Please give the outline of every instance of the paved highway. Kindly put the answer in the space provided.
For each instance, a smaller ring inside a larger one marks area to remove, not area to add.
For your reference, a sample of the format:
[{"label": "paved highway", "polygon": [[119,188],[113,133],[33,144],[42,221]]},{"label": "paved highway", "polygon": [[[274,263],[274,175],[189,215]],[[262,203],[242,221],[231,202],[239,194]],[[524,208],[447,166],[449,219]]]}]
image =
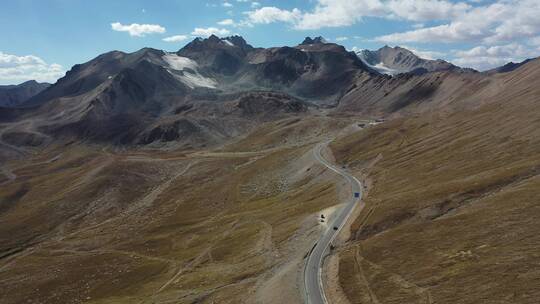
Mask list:
[{"label": "paved highway", "polygon": [[[306,303],[311,304],[328,304],[322,282],[322,266],[325,255],[329,252],[332,242],[344,225],[354,209],[360,202],[362,195],[362,185],[356,178],[340,168],[329,163],[321,154],[322,149],[326,147],[327,143],[321,143],[316,146],[313,151],[315,158],[321,163],[329,169],[340,175],[347,180],[351,187],[351,196],[350,200],[346,205],[328,226],[321,236],[308,256],[304,271],[304,284]],[[356,199],[353,195],[356,191],[360,194]],[[335,226],[339,229],[334,230]]]}]

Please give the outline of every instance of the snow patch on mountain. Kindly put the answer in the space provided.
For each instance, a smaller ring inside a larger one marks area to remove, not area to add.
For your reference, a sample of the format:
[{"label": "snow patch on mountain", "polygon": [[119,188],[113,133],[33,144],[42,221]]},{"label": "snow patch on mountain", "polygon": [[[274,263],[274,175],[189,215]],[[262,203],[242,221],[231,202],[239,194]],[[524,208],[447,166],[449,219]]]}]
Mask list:
[{"label": "snow patch on mountain", "polygon": [[217,87],[217,83],[214,79],[201,75],[198,69],[198,64],[194,61],[186,57],[179,56],[175,54],[166,54],[161,58],[166,62],[168,66],[167,70],[176,78],[191,88],[200,87],[215,88]]},{"label": "snow patch on mountain", "polygon": [[233,43],[227,39],[223,39],[222,41],[228,45],[231,46],[235,46],[234,43]]},{"label": "snow patch on mountain", "polygon": [[379,62],[378,64],[374,65],[367,65],[374,69],[380,73],[390,75],[392,76],[397,74],[400,73],[401,73],[401,71],[394,69],[388,67],[383,64],[385,63]]},{"label": "snow patch on mountain", "polygon": [[382,74],[384,74],[392,76],[404,72],[399,70],[398,70],[388,67],[382,62],[380,62],[374,65],[371,64],[366,60],[365,59],[362,51],[358,51],[360,52],[356,52],[357,57],[365,64],[369,67]]}]

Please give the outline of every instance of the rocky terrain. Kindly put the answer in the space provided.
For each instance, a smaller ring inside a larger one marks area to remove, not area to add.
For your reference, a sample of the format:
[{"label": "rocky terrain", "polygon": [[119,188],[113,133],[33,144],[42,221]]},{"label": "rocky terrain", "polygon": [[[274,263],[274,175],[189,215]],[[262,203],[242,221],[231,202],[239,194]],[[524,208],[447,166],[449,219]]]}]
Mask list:
[{"label": "rocky terrain", "polygon": [[[384,48],[375,53],[356,54],[320,37],[307,39],[293,47],[255,48],[238,36],[222,38],[212,36],[206,39],[197,38],[175,53],[148,48],[132,53],[113,51],[76,66],[54,84],[22,102],[0,106],[0,287],[3,303],[304,303],[302,271],[306,256],[327,224],[319,215],[331,218],[352,193],[343,179],[314,160],[313,147],[322,142],[331,142],[324,156],[354,174],[365,185],[364,207],[356,210],[323,269],[328,299],[342,303],[536,303],[539,296],[538,215],[540,148],[539,140],[540,62],[537,58],[484,73],[456,67],[444,62],[422,60],[403,48]],[[393,69],[403,71],[392,76],[380,72],[373,63],[382,62]]]}]

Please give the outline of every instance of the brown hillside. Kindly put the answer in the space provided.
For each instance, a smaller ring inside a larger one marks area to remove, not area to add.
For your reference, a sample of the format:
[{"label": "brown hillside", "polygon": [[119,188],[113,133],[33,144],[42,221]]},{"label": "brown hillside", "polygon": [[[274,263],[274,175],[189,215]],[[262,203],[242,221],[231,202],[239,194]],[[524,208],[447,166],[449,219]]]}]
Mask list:
[{"label": "brown hillside", "polygon": [[427,114],[411,118],[397,119],[337,140],[331,145],[338,161],[351,165],[361,175],[366,175],[372,185],[366,200],[367,207],[353,225],[354,234],[348,247],[340,252],[340,281],[351,303],[373,303],[375,297],[380,303],[536,303],[539,296],[540,270],[538,223],[540,216],[540,87],[538,81],[540,74],[540,60],[535,60],[511,73],[489,78],[483,88],[465,100],[476,101],[475,107],[467,107],[448,113]]}]

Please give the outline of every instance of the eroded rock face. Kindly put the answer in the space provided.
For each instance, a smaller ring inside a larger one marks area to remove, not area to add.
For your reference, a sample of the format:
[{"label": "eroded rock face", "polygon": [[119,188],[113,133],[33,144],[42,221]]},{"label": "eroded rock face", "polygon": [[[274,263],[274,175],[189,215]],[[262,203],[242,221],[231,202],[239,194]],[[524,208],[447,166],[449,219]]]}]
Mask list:
[{"label": "eroded rock face", "polygon": [[172,123],[159,125],[152,129],[148,135],[141,139],[141,144],[146,144],[151,143],[157,141],[164,142],[168,142],[177,140],[183,137],[193,136],[201,131],[201,130],[197,125],[190,121],[186,119],[181,119]]},{"label": "eroded rock face", "polygon": [[47,138],[41,134],[19,131],[15,131],[13,132],[8,132],[3,134],[1,138],[6,143],[16,146],[22,146],[35,147],[40,146],[46,142]]},{"label": "eroded rock face", "polygon": [[268,92],[262,92],[258,93],[253,93],[247,94],[239,98],[237,107],[242,110],[242,115],[251,116],[257,115],[262,116],[268,116],[286,113],[302,113],[307,111],[308,106],[303,102],[290,96],[284,94]]}]

